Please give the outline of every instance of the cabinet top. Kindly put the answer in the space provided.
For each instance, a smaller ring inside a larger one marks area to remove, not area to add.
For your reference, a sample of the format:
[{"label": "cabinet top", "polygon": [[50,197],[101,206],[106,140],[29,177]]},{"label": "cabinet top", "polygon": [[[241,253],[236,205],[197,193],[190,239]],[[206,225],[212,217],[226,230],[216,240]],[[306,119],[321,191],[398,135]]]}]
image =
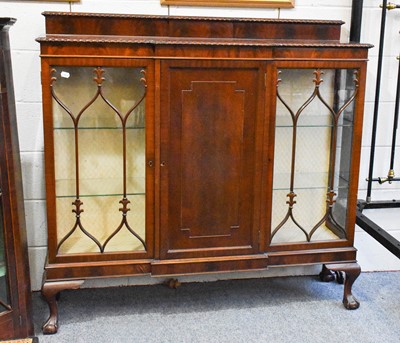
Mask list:
[{"label": "cabinet top", "polygon": [[43,14],[46,18],[46,34],[55,34],[96,35],[163,37],[179,37],[231,39],[278,39],[301,40],[340,41],[340,27],[345,22],[337,20],[306,20],[284,19],[265,19],[231,18],[190,17],[135,15],[129,14],[82,13],[60,12],[44,12]]},{"label": "cabinet top", "polygon": [[[123,14],[44,12],[46,20],[46,36],[37,39],[41,44],[41,56],[59,56],[63,55],[74,56],[91,55],[128,56],[174,57],[237,58],[312,58],[349,58],[366,59],[367,51],[373,45],[356,43],[340,43],[340,34],[342,21],[273,19],[219,18],[196,17],[155,16]],[[336,52],[340,48],[340,55]]]}]

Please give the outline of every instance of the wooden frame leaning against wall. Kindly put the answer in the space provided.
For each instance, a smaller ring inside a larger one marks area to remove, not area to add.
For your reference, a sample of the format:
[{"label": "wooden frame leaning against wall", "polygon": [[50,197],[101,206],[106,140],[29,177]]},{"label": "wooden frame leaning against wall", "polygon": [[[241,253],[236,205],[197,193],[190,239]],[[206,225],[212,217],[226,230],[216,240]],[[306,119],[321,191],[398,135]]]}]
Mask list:
[{"label": "wooden frame leaning against wall", "polygon": [[293,8],[295,4],[295,0],[160,0],[161,5],[173,5],[196,6],[210,6],[227,7],[231,6],[236,7],[257,7],[286,8]]}]

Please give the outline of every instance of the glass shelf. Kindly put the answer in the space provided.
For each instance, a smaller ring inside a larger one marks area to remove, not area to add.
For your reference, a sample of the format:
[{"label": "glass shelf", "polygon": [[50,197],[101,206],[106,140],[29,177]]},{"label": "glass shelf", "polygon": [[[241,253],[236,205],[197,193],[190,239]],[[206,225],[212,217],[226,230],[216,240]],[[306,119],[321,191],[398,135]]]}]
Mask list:
[{"label": "glass shelf", "polygon": [[[122,196],[123,186],[121,177],[117,179],[81,179],[79,184],[80,190],[80,197]],[[62,179],[56,181],[56,198],[76,198],[76,179]],[[145,195],[145,177],[129,177],[127,180],[127,195]]]},{"label": "glass shelf", "polygon": [[[107,127],[103,126],[102,127],[98,127],[92,126],[94,127],[78,127],[78,130],[122,130],[122,127],[112,126]],[[143,130],[146,128],[143,126],[134,126],[130,127],[126,127],[127,130]],[[74,127],[54,127],[54,130],[74,130]]]},{"label": "glass shelf", "polygon": [[[307,189],[328,189],[328,173],[320,173],[295,173],[294,184],[294,190]],[[274,176],[273,186],[273,190],[285,190],[289,191],[290,185],[290,173],[276,173]],[[347,189],[348,185],[346,180],[335,173],[335,190],[339,188]],[[339,180],[345,182],[339,182],[339,186],[337,185]]]},{"label": "glass shelf", "polygon": [[[333,127],[332,120],[331,116],[304,115],[299,117],[301,118],[298,120],[297,127]],[[281,128],[293,127],[293,122],[291,117],[287,115],[282,116],[278,115],[276,117],[276,127],[278,128],[283,127]],[[348,120],[342,119],[337,127],[352,127],[353,123]]]}]

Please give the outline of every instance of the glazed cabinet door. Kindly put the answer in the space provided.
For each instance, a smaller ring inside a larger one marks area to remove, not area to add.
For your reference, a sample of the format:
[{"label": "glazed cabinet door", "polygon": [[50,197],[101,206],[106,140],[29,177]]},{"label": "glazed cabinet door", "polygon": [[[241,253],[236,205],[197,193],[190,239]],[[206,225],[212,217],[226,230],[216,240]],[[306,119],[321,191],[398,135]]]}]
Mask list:
[{"label": "glazed cabinet door", "polygon": [[[16,194],[18,189],[22,189],[22,183],[13,185],[14,180],[10,173],[11,172],[18,176],[18,171],[10,168],[12,162],[6,159],[9,155],[6,147],[11,147],[11,143],[6,143],[5,135],[9,134],[4,131],[4,124],[8,123],[7,113],[3,111],[7,104],[5,97],[0,94],[0,200],[0,340],[24,337],[33,334],[33,325],[31,319],[31,299],[29,275],[29,269],[26,269],[28,262],[27,247],[24,234],[21,228],[25,229],[24,223],[19,223],[17,217],[20,215],[14,210],[22,208],[19,202],[24,199]],[[2,77],[0,68],[0,82]],[[19,177],[16,178],[21,181]]]},{"label": "glazed cabinet door", "polygon": [[31,291],[30,286],[28,252],[25,222],[24,201],[17,125],[12,68],[8,31],[16,20],[12,18],[0,18],[0,341],[17,338],[26,337],[33,334],[33,325],[31,315]]},{"label": "glazed cabinet door", "polygon": [[264,105],[263,99],[265,70],[265,64],[258,62],[164,61],[161,68],[161,246],[160,258],[199,257],[250,254],[256,253],[259,248],[259,210],[261,153]]},{"label": "glazed cabinet door", "polygon": [[49,262],[100,261],[147,258],[153,253],[154,204],[154,180],[153,163],[154,153],[153,96],[154,90],[153,64],[147,61],[92,61],[86,64],[79,60],[71,61],[66,65],[55,60],[45,63],[43,80],[45,92],[45,131],[49,242]]},{"label": "glazed cabinet door", "polygon": [[359,89],[360,79],[365,77],[365,70],[358,65],[337,67],[330,65],[322,65],[294,68],[293,64],[277,68],[275,81],[277,91],[274,135],[273,168],[273,179],[271,199],[267,205],[271,211],[270,250],[305,248],[307,246],[316,248],[337,246],[349,246],[353,243],[361,136],[363,95]]}]

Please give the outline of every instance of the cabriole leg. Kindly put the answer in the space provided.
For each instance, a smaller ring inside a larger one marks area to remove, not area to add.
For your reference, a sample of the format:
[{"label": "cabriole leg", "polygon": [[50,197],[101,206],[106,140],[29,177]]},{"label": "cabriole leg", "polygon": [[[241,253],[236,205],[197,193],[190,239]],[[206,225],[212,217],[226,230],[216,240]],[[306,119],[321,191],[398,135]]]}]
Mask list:
[{"label": "cabriole leg", "polygon": [[323,265],[322,270],[319,275],[320,280],[324,282],[330,282],[335,281],[336,277],[335,273],[326,267],[326,265]]},{"label": "cabriole leg", "polygon": [[77,280],[75,281],[71,281],[49,282],[45,282],[42,287],[42,295],[48,304],[50,312],[49,319],[43,324],[42,330],[44,334],[53,334],[57,333],[58,329],[58,306],[57,301],[59,293],[64,290],[73,289],[78,289],[83,284],[84,280]]},{"label": "cabriole leg", "polygon": [[357,299],[353,296],[352,291],[352,286],[355,281],[361,273],[361,267],[356,263],[344,263],[342,264],[332,264],[324,265],[322,271],[320,275],[321,280],[326,281],[332,281],[330,280],[324,280],[321,276],[321,274],[326,275],[329,273],[325,269],[329,271],[338,273],[342,272],[345,274],[344,287],[343,303],[346,308],[351,310],[358,308],[360,304]]}]

